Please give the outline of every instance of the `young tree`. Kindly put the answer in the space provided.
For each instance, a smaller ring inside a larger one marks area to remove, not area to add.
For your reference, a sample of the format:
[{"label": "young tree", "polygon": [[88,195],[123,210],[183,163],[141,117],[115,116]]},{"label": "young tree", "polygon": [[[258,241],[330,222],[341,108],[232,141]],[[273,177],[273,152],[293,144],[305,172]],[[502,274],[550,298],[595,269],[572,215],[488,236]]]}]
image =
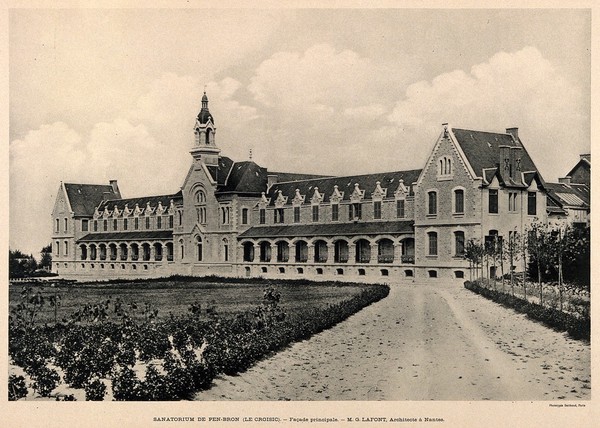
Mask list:
[{"label": "young tree", "polygon": [[[467,241],[465,247],[465,251],[464,255],[465,259],[469,260],[470,266],[470,273],[475,268],[475,278],[478,274],[478,267],[482,260],[483,252],[484,254],[483,247],[477,240],[471,239]],[[472,272],[471,274],[471,280],[473,279]]]},{"label": "young tree", "polygon": [[40,252],[41,257],[39,265],[39,268],[45,269],[49,271],[51,270],[52,258],[52,244],[48,244],[47,246],[43,247],[41,251]]},{"label": "young tree", "polygon": [[519,233],[515,230],[509,232],[509,239],[503,241],[503,258],[506,258],[509,263],[510,281],[511,293],[514,297],[514,282],[515,284],[514,272],[522,250],[521,237]]}]

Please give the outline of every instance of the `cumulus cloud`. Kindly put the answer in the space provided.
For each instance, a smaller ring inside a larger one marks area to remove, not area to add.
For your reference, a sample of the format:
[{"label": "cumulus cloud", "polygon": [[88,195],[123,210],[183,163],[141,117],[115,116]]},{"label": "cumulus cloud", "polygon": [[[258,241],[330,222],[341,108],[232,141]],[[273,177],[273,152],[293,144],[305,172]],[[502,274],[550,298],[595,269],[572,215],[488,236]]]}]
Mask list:
[{"label": "cumulus cloud", "polygon": [[[459,70],[442,74],[429,81],[422,81],[412,84],[407,88],[405,97],[398,101],[388,119],[408,136],[434,138],[440,132],[442,122],[450,122],[453,126],[495,131],[503,131],[506,127],[520,126],[520,134],[528,150],[544,175],[556,180],[556,175],[566,174],[580,152],[587,149],[589,139],[574,140],[573,135],[589,135],[589,116],[580,114],[584,102],[583,95],[574,84],[565,79],[549,61],[535,47],[526,47],[521,50],[511,53],[501,52],[494,55],[486,62],[473,66],[469,73]],[[573,157],[558,158],[553,148],[559,146],[567,153],[574,153]],[[554,165],[557,169],[548,171],[547,165]]]},{"label": "cumulus cloud", "polygon": [[[190,164],[189,150],[192,146],[194,120],[200,108],[203,82],[196,78],[166,73],[150,85],[149,90],[137,100],[134,108],[109,121],[97,123],[85,132],[76,131],[70,124],[59,122],[43,125],[10,143],[10,246],[29,252],[37,252],[50,241],[50,216],[60,181],[99,184],[107,183],[111,179],[117,179],[124,197],[176,192],[182,183]],[[240,132],[248,123],[256,118],[256,110],[233,99],[242,84],[230,77],[222,80],[207,82],[207,91],[211,96],[211,111],[216,117],[229,118],[226,134]]]}]

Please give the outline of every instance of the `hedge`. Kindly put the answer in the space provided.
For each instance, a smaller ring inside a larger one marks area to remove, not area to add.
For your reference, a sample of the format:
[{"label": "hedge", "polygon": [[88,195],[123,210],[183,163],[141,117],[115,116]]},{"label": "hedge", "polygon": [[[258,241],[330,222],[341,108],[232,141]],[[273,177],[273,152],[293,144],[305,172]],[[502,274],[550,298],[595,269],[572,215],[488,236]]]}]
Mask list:
[{"label": "hedge", "polygon": [[547,307],[501,292],[483,287],[476,282],[467,281],[463,284],[467,289],[504,306],[525,314],[532,319],[539,321],[558,331],[566,331],[572,338],[577,339],[590,340],[590,317],[584,317],[580,318],[553,308]]}]

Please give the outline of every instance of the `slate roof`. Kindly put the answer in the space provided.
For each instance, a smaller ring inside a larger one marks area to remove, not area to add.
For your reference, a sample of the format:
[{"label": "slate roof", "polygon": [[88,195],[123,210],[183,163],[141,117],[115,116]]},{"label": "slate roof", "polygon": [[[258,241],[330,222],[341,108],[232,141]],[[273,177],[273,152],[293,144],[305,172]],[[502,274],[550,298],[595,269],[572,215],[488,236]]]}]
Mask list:
[{"label": "slate roof", "polygon": [[233,160],[227,157],[219,157],[219,161],[217,166],[213,166],[211,165],[207,167],[212,177],[217,183],[219,186],[223,186],[225,183],[231,169],[234,164]]},{"label": "slate roof", "polygon": [[104,198],[117,199],[121,197],[120,193],[115,193],[111,185],[96,185],[84,184],[64,183],[64,185],[70,204],[75,216],[93,216],[96,207],[101,203]]},{"label": "slate roof", "polygon": [[343,223],[311,224],[303,224],[272,226],[258,226],[252,227],[239,235],[238,239],[250,238],[299,237],[326,236],[340,236],[382,234],[413,233],[414,220],[403,220],[401,221],[390,221]]},{"label": "slate roof", "polygon": [[217,188],[217,193],[223,193],[228,192],[260,195],[267,187],[267,169],[259,166],[253,161],[234,162],[224,183]]},{"label": "slate roof", "polygon": [[313,195],[315,187],[318,187],[319,193],[324,195],[323,202],[329,202],[329,198],[333,193],[336,184],[340,193],[344,191],[343,200],[348,202],[355,188],[355,184],[359,183],[359,189],[365,191],[364,200],[371,200],[371,194],[376,188],[377,180],[383,189],[387,188],[387,197],[392,197],[394,193],[398,188],[401,178],[412,196],[413,193],[412,184],[416,182],[422,170],[416,170],[390,172],[349,176],[320,178],[307,180],[278,183],[274,184],[269,190],[267,197],[271,198],[270,204],[273,206],[280,190],[283,196],[288,196],[287,204],[291,205],[297,189],[299,190],[301,195],[305,195],[305,203],[308,203]]},{"label": "slate roof", "polygon": [[485,176],[484,169],[489,168],[496,168],[500,160],[500,146],[522,147],[521,160],[521,172],[533,171],[537,171],[536,166],[519,139],[514,139],[512,135],[505,133],[495,133],[454,128],[451,130],[477,176]]},{"label": "slate roof", "polygon": [[277,182],[281,183],[282,182],[297,181],[313,179],[318,178],[324,178],[333,177],[330,175],[325,175],[309,174],[299,173],[277,172],[273,172],[269,171],[269,175],[277,175]]},{"label": "slate roof", "polygon": [[118,241],[135,240],[172,239],[173,233],[171,230],[161,230],[159,231],[145,231],[123,232],[92,233],[85,235],[76,242],[95,242]]},{"label": "slate roof", "polygon": [[586,154],[588,155],[581,155],[579,162],[571,169],[567,175],[568,176],[572,176],[576,173],[578,169],[582,168],[588,172],[592,171],[591,170],[591,154]]},{"label": "slate roof", "polygon": [[553,200],[557,206],[561,207],[568,206],[572,206],[584,208],[588,208],[590,203],[589,187],[588,189],[586,185],[580,185],[557,183],[546,183],[545,188],[547,191],[549,198]]},{"label": "slate roof", "polygon": [[154,209],[160,201],[164,208],[168,208],[170,205],[170,201],[173,199],[174,203],[181,202],[182,198],[182,192],[180,191],[174,194],[154,196],[147,196],[135,198],[121,199],[110,200],[102,202],[98,207],[98,211],[102,211],[107,207],[109,211],[114,209],[115,205],[121,210],[123,210],[126,204],[129,209],[134,209],[137,203],[140,209],[146,208],[148,201]]}]

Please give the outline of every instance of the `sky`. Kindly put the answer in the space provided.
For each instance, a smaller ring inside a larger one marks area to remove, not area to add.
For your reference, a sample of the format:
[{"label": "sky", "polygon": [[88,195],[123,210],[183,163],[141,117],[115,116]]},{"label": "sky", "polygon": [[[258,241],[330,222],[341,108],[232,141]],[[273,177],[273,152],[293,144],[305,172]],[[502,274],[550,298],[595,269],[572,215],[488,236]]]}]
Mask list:
[{"label": "sky", "polygon": [[190,165],[194,123],[204,89],[217,127],[216,140],[224,155],[239,161],[250,158],[268,170],[343,175],[422,168],[445,122],[457,127],[498,132],[514,126],[547,182],[565,175],[590,148],[590,59],[591,15],[588,10],[297,9],[243,10],[235,9],[80,9],[13,9],[9,11],[9,247],[36,255],[51,239],[51,214],[60,182],[103,184],[116,178],[124,198],[178,192]]}]

